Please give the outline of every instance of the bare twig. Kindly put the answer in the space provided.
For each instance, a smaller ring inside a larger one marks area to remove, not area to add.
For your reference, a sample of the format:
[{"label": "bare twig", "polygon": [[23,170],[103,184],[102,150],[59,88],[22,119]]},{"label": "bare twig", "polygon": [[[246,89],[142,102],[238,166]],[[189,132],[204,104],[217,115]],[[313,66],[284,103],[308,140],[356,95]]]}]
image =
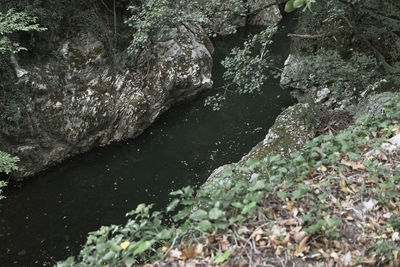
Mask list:
[{"label": "bare twig", "polygon": [[165,258],[167,256],[174,246],[179,236],[179,234],[177,234],[174,239],[171,245],[165,253],[162,258]]},{"label": "bare twig", "polygon": [[116,10],[116,1],[114,0],[113,2],[113,6],[114,22],[114,43],[115,41],[114,45],[114,49],[116,49],[117,45],[117,25]]},{"label": "bare twig", "polygon": [[288,36],[291,37],[301,38],[308,39],[315,39],[323,37],[331,36],[334,34],[332,33],[325,33],[312,35],[308,34],[295,34],[289,33]]}]

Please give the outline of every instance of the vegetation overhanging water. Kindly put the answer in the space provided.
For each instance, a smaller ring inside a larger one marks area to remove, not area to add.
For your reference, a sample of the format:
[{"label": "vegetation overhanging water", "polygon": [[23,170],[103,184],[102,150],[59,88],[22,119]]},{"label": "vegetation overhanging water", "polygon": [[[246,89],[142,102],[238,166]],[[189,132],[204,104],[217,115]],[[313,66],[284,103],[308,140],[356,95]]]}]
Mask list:
[{"label": "vegetation overhanging water", "polygon": [[[162,116],[138,138],[94,150],[69,160],[26,182],[9,186],[6,192],[7,199],[0,201],[0,262],[4,266],[13,266],[52,265],[55,261],[77,253],[80,245],[84,243],[88,232],[95,230],[102,225],[117,224],[125,222],[124,214],[133,209],[140,203],[155,203],[158,208],[165,206],[168,201],[168,193],[185,185],[201,185],[213,169],[224,164],[238,160],[263,138],[281,110],[292,103],[289,92],[281,89],[278,80],[271,78],[265,85],[262,95],[242,96],[231,97],[220,112],[215,112],[203,107],[204,99],[215,92],[211,90],[192,101],[179,104]],[[220,62],[229,52],[232,47],[241,43],[250,31],[242,28],[236,35],[213,40],[215,47],[213,76],[215,88],[221,85],[222,68]],[[281,29],[275,37],[274,53],[281,65],[289,52],[289,41],[286,36],[286,31]]]}]

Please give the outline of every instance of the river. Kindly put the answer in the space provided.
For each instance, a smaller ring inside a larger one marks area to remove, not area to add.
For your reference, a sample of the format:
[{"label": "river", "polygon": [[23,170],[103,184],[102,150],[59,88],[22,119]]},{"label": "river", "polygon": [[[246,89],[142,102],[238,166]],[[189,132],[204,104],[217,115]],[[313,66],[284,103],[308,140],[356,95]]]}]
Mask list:
[{"label": "river", "polygon": [[[6,199],[0,201],[0,266],[51,266],[57,261],[78,253],[80,247],[85,241],[88,232],[96,230],[102,225],[119,224],[125,221],[124,215],[141,203],[155,203],[158,208],[164,208],[168,202],[168,193],[187,185],[199,186],[205,181],[212,170],[224,164],[237,161],[263,138],[281,110],[293,103],[288,91],[280,89],[279,80],[272,78],[264,85],[262,95],[246,95],[229,97],[221,111],[215,112],[203,106],[205,97],[217,93],[212,89],[193,100],[178,104],[164,114],[139,137],[94,150],[70,159],[25,182],[10,184],[5,191]],[[249,30],[243,28],[236,35],[214,39],[215,46],[213,76],[215,87],[221,86],[222,67],[220,63],[233,46],[242,43]],[[274,54],[282,66],[288,53],[290,43],[286,35],[287,31],[281,29],[275,37]]]}]

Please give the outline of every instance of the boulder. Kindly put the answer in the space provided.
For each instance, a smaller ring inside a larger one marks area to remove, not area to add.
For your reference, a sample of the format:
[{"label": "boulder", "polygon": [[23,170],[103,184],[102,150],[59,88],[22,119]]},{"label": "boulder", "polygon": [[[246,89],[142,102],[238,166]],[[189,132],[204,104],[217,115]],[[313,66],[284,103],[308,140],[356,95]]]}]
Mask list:
[{"label": "boulder", "polygon": [[251,158],[265,158],[266,156],[280,154],[283,156],[287,156],[291,153],[300,148],[309,140],[315,136],[314,125],[306,125],[304,121],[301,117],[301,114],[305,114],[310,111],[308,104],[303,104],[299,103],[284,110],[277,118],[273,126],[269,130],[264,140],[259,143],[246,155],[240,160],[241,164]]},{"label": "boulder", "polygon": [[[260,142],[247,154],[237,163],[224,165],[214,170],[207,180],[209,182],[216,182],[225,183],[230,182],[229,179],[224,176],[224,172],[228,172],[230,170],[235,168],[235,165],[241,165],[251,158],[257,158],[262,159],[268,156],[279,154],[286,157],[291,153],[300,148],[309,140],[315,136],[315,126],[311,125],[306,125],[304,121],[300,116],[300,114],[304,114],[310,111],[308,104],[303,104],[299,103],[286,109],[280,114],[264,139]],[[202,188],[206,188],[210,184],[205,184]]]},{"label": "boulder", "polygon": [[[311,100],[315,103],[321,104],[323,107],[328,108],[343,109],[343,107],[337,107],[337,99],[334,97],[332,97],[332,93],[330,89],[326,87],[317,86],[313,84],[308,83],[305,81],[299,81],[292,78],[298,76],[296,75],[302,71],[302,66],[300,65],[300,61],[302,56],[295,53],[291,53],[285,61],[283,70],[281,74],[280,81],[280,85],[284,88],[291,89],[291,95],[297,99],[298,101],[303,103]],[[295,45],[297,44],[293,44],[291,49],[293,50]]]},{"label": "boulder", "polygon": [[277,25],[282,18],[279,7],[276,3],[276,0],[255,0],[250,10],[250,14],[248,17],[248,25],[257,26],[262,26],[264,27]]},{"label": "boulder", "polygon": [[16,178],[31,176],[67,158],[95,147],[137,136],[147,127],[155,121],[158,116],[169,108],[176,102],[195,95],[201,91],[212,86],[211,74],[212,66],[212,44],[200,26],[180,26],[171,31],[170,37],[154,45],[151,55],[147,55],[147,61],[140,65],[131,62],[126,54],[115,55],[117,64],[112,64],[102,42],[89,33],[81,33],[61,43],[54,56],[48,58],[46,62],[39,62],[26,66],[21,66],[26,72],[17,81],[30,88],[29,93],[23,95],[17,104],[21,115],[20,120],[5,119],[0,122],[0,149],[20,158],[19,171],[14,174]]},{"label": "boulder", "polygon": [[[223,11],[217,12],[218,15],[213,17],[211,23],[213,31],[219,35],[224,36],[232,33],[238,29],[239,27],[243,27],[247,25],[252,26],[259,26],[261,27],[274,26],[278,24],[282,18],[279,7],[276,0],[255,0],[257,1],[252,1],[248,10],[247,13],[241,14],[234,13],[230,10]],[[223,4],[221,8],[226,8]]]}]

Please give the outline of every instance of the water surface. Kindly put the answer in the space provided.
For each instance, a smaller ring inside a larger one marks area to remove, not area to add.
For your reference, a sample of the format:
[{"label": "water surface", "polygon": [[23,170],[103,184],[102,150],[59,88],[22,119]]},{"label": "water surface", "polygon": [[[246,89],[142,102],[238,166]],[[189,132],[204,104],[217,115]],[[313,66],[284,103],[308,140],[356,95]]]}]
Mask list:
[{"label": "water surface", "polygon": [[[124,214],[133,209],[140,203],[155,203],[158,208],[164,208],[168,201],[168,193],[187,185],[200,185],[206,180],[211,171],[221,165],[237,161],[264,137],[277,116],[283,108],[293,104],[288,92],[281,89],[278,80],[271,79],[265,84],[262,95],[230,97],[222,110],[217,113],[203,107],[205,97],[217,93],[212,89],[194,100],[176,105],[162,116],[138,138],[99,148],[68,160],[28,181],[10,185],[6,191],[7,199],[0,201],[0,266],[48,266],[78,252],[80,247],[85,241],[88,232],[96,230],[102,225],[125,223]],[[213,75],[215,87],[221,86],[222,67],[219,62],[229,52],[230,48],[243,42],[243,38],[248,34],[248,30],[244,29],[234,36],[226,37],[214,40],[215,47]],[[276,38],[274,52],[279,62],[283,62],[289,50],[289,43],[283,30]]]}]

